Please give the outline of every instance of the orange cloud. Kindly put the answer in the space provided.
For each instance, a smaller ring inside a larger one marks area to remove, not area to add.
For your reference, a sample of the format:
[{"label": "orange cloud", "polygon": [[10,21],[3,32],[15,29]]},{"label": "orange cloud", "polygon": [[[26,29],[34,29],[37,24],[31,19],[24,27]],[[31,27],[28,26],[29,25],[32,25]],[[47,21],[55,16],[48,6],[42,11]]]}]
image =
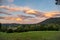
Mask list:
[{"label": "orange cloud", "polygon": [[56,14],[48,13],[43,15],[46,17],[52,17]]},{"label": "orange cloud", "polygon": [[18,15],[17,14],[18,17],[6,16],[8,17],[0,17],[0,19],[10,20],[17,21],[22,21],[29,18],[35,18],[31,16],[30,16]]},{"label": "orange cloud", "polygon": [[31,14],[37,14],[38,11],[34,10],[30,9],[32,8],[24,7],[19,7],[15,6],[17,7],[9,6],[0,6],[0,8],[4,8],[5,9],[13,12],[14,10],[14,12],[17,11],[23,11],[24,13]]},{"label": "orange cloud", "polygon": [[25,13],[30,14],[36,14],[38,13],[34,10],[30,9],[28,10],[24,10]]},{"label": "orange cloud", "polygon": [[49,13],[45,13],[44,16],[48,18],[55,17],[53,16],[58,16],[59,15],[60,17],[60,12],[47,12]]},{"label": "orange cloud", "polygon": [[10,6],[6,6],[2,5],[4,6],[0,6],[0,8],[8,8]]},{"label": "orange cloud", "polygon": [[16,17],[18,18],[14,17],[7,17],[4,19],[9,20],[18,21],[22,21],[22,18]]},{"label": "orange cloud", "polygon": [[22,19],[20,18],[16,18],[16,21],[22,21]]},{"label": "orange cloud", "polygon": [[17,21],[23,21],[23,19],[18,17],[0,17],[0,19],[10,20]]},{"label": "orange cloud", "polygon": [[[46,12],[47,13],[40,12],[36,10],[30,9],[32,8],[24,7],[19,7],[15,6],[17,7],[10,6],[12,7],[8,6],[0,6],[0,8],[4,8],[5,9],[13,12],[20,11],[21,11],[27,14],[34,15],[37,17],[44,17],[48,18],[56,16],[58,13],[60,14],[60,12]],[[25,18],[24,16],[23,18]],[[20,15],[20,17],[21,17],[21,16]]]}]

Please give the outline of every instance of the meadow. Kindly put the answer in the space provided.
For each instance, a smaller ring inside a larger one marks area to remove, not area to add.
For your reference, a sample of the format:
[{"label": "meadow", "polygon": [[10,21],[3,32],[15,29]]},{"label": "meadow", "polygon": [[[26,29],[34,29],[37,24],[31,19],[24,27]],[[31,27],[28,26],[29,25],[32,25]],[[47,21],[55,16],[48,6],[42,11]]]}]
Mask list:
[{"label": "meadow", "polygon": [[31,31],[29,32],[24,32],[18,33],[16,32],[12,33],[0,32],[0,40],[60,40],[60,31]]}]

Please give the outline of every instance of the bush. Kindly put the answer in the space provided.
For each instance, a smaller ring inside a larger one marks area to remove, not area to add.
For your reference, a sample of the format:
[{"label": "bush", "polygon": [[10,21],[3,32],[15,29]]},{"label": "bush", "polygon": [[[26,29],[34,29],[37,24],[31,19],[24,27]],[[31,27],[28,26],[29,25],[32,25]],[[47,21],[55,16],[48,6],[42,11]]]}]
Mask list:
[{"label": "bush", "polygon": [[7,32],[8,33],[13,33],[13,30],[12,29],[8,29]]}]

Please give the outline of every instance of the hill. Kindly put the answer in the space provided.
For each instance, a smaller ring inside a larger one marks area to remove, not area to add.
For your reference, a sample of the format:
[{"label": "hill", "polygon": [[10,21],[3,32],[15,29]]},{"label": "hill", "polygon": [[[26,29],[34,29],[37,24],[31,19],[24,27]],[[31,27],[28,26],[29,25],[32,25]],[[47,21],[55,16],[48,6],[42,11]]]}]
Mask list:
[{"label": "hill", "polygon": [[50,18],[42,22],[38,23],[39,24],[50,24],[51,23],[56,24],[60,24],[60,17],[55,17],[57,18]]}]

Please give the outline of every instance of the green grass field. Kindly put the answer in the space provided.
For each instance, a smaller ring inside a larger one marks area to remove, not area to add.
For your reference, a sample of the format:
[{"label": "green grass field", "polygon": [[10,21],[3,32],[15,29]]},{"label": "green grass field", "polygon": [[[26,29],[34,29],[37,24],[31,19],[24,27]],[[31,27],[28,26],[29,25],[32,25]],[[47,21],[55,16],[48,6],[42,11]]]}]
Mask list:
[{"label": "green grass field", "polygon": [[32,32],[28,32],[16,33],[6,33],[0,32],[0,40],[60,40],[60,31],[30,31]]}]

